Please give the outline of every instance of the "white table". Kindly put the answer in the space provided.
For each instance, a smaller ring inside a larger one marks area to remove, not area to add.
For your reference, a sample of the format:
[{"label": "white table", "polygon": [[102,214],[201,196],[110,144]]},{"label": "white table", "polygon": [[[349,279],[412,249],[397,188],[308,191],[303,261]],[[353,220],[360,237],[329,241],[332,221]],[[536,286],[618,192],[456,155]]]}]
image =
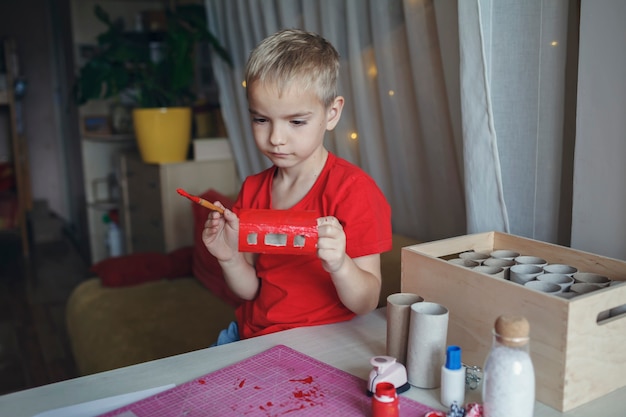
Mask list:
[{"label": "white table", "polygon": [[[295,329],[158,360],[0,396],[0,416],[29,417],[44,411],[169,384],[180,384],[237,362],[279,344],[285,345],[366,380],[371,369],[369,360],[372,356],[385,355],[386,322],[384,309],[380,309],[365,316],[358,317],[349,322],[320,326]],[[626,388],[622,388],[599,399],[579,407],[567,413],[561,413],[541,403],[536,403],[535,417],[565,416],[570,417],[587,417],[593,415],[605,417],[622,417],[626,415]],[[438,389],[424,390],[413,387],[403,395],[427,405],[441,409]],[[466,402],[480,402],[480,392],[471,390],[466,396]]]}]

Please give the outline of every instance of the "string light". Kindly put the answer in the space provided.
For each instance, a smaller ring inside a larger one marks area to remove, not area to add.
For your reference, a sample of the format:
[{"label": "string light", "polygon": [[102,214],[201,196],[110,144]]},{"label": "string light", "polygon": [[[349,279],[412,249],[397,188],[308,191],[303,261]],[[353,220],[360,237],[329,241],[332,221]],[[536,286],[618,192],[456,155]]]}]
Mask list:
[{"label": "string light", "polygon": [[371,65],[368,70],[368,74],[371,78],[375,78],[376,77],[378,73],[376,65]]},{"label": "string light", "polygon": [[350,139],[355,140],[358,138],[358,134],[356,132],[352,132],[350,135]]},{"label": "string light", "polygon": [[390,90],[389,89],[388,94],[390,97],[395,95],[395,91],[394,90]]},{"label": "string light", "polygon": [[246,88],[247,86],[246,82],[244,79],[241,84],[243,88]]},{"label": "string light", "polygon": [[551,46],[558,46],[558,41],[552,41],[551,44]]}]

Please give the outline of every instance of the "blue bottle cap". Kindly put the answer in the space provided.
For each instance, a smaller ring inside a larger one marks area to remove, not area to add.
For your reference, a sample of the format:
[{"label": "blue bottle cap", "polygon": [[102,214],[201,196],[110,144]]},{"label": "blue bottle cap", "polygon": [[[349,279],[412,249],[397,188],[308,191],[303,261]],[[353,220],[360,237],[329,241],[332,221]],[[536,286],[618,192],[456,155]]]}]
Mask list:
[{"label": "blue bottle cap", "polygon": [[461,348],[455,345],[447,346],[446,355],[446,361],[445,366],[447,369],[456,370],[460,369],[462,365],[461,362]]}]

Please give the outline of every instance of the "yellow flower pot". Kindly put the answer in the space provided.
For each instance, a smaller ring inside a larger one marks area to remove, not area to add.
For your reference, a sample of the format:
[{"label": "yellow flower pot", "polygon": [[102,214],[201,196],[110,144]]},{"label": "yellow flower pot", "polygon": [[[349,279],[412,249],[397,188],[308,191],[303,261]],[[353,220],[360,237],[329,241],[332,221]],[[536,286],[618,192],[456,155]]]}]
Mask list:
[{"label": "yellow flower pot", "polygon": [[142,160],[147,163],[157,163],[180,162],[186,160],[189,149],[191,138],[192,115],[191,108],[179,107],[175,108],[151,108],[145,109],[139,108],[133,110],[133,121],[135,134]]}]

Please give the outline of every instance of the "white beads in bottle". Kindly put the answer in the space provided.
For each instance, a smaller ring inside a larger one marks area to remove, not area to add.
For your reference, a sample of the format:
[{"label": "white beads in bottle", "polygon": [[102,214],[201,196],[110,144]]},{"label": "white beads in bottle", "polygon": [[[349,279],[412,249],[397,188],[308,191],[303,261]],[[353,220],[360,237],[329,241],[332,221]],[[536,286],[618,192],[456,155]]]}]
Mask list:
[{"label": "white beads in bottle", "polygon": [[482,398],[485,417],[533,417],[535,398],[535,381],[534,368],[529,353],[529,322],[522,316],[499,316],[495,323],[493,342],[492,347],[484,366],[484,377]]}]

